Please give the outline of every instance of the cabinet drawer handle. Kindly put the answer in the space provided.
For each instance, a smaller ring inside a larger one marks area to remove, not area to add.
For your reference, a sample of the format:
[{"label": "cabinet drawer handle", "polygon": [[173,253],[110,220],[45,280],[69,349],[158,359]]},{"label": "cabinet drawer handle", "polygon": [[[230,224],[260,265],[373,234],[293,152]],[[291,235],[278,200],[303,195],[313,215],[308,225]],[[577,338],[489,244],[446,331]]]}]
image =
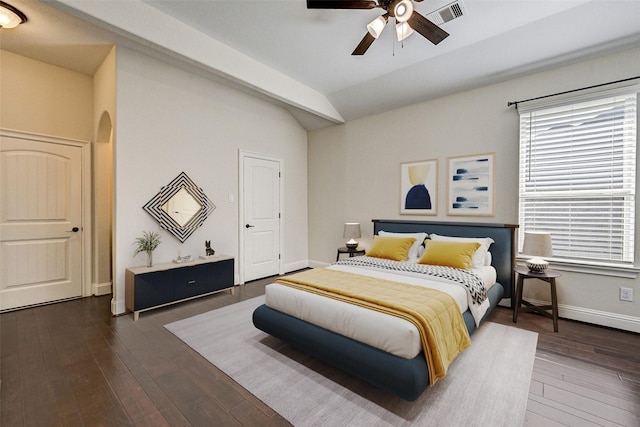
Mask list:
[{"label": "cabinet drawer handle", "polygon": [[196,280],[191,280],[186,283],[190,285],[192,284],[195,284],[196,282]]}]

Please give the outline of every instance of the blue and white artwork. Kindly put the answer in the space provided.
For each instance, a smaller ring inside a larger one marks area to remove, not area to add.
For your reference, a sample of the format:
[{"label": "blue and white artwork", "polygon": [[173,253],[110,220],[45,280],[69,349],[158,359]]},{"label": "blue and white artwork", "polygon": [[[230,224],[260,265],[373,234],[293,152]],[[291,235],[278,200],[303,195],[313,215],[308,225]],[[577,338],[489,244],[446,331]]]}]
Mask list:
[{"label": "blue and white artwork", "polygon": [[449,158],[449,188],[448,215],[494,215],[494,153],[462,157]]}]

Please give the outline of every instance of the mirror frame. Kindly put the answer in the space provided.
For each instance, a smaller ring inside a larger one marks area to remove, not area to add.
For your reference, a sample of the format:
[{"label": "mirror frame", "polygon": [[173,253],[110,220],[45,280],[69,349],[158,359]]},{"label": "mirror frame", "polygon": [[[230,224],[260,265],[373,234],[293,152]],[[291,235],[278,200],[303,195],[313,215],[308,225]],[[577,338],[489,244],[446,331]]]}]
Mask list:
[{"label": "mirror frame", "polygon": [[[201,226],[206,219],[216,207],[198,186],[187,176],[185,172],[181,172],[178,176],[165,186],[150,200],[142,208],[159,222],[161,227],[174,235],[182,244],[195,230]],[[180,226],[162,207],[181,189],[185,189],[196,201],[200,203],[201,207],[184,226]]]}]

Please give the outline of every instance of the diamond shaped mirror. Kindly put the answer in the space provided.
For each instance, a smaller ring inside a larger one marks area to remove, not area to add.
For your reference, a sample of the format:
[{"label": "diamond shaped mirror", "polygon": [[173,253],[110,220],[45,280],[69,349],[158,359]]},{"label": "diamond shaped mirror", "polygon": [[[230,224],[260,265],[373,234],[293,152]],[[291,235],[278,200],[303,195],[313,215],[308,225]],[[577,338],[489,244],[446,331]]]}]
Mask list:
[{"label": "diamond shaped mirror", "polygon": [[183,171],[166,186],[162,187],[159,193],[143,206],[144,210],[157,220],[162,228],[170,232],[179,240],[183,242],[198,228],[215,208],[215,206],[202,191]]},{"label": "diamond shaped mirror", "polygon": [[178,192],[165,203],[162,208],[169,216],[177,222],[179,226],[183,227],[197,214],[198,210],[202,208],[201,204],[190,194],[186,190],[185,188],[181,188]]}]

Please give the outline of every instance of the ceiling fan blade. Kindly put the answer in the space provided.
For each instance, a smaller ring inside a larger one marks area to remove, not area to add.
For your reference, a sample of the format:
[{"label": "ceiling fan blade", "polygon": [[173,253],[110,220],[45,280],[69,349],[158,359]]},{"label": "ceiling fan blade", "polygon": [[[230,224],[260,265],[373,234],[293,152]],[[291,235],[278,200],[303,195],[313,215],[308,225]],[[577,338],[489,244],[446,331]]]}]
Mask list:
[{"label": "ceiling fan blade", "polygon": [[433,23],[426,18],[420,14],[414,11],[410,18],[409,17],[408,22],[411,28],[418,32],[423,36],[436,45],[450,35],[447,32],[443,30],[437,25]]},{"label": "ceiling fan blade", "polygon": [[375,39],[369,32],[367,32],[359,44],[356,48],[352,53],[352,55],[363,55],[371,45]]},{"label": "ceiling fan blade", "polygon": [[378,3],[376,1],[368,0],[322,0],[307,0],[307,8],[310,9],[372,9],[378,7]]}]

